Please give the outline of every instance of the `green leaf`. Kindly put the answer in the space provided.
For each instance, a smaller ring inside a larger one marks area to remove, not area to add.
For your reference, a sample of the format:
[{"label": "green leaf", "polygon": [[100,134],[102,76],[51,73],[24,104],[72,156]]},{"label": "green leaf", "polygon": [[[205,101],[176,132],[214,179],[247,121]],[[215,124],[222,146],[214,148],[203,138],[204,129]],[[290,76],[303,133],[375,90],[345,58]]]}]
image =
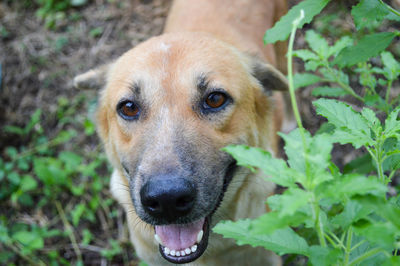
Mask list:
[{"label": "green leaf", "polygon": [[37,233],[26,231],[19,231],[12,235],[12,237],[13,239],[19,242],[28,248],[32,250],[35,250],[40,249],[44,247],[44,243],[43,238],[38,235]]},{"label": "green leaf", "polygon": [[40,122],[41,110],[42,109],[37,109],[31,117],[30,121],[26,126],[24,129],[24,133],[25,135],[29,134],[34,127]]},{"label": "green leaf", "polygon": [[372,212],[370,209],[365,207],[359,203],[355,201],[350,201],[345,204],[344,209],[341,213],[332,218],[331,222],[336,225],[340,226],[344,229],[347,229],[352,223],[356,222],[360,219],[364,218]]},{"label": "green leaf", "polygon": [[82,161],[82,157],[75,153],[66,151],[60,152],[59,159],[65,163],[65,167],[69,172],[73,172],[81,163]]},{"label": "green leaf", "polygon": [[318,76],[310,73],[296,73],[293,77],[294,84],[294,88],[297,89],[303,87],[305,87],[311,85],[320,81],[322,79]]},{"label": "green leaf", "polygon": [[313,89],[312,94],[314,96],[333,97],[339,97],[344,96],[349,94],[347,91],[339,87],[334,87],[325,86],[321,87],[317,87]]},{"label": "green leaf", "polygon": [[385,185],[378,181],[378,179],[374,177],[367,177],[356,174],[349,174],[342,177],[343,178],[338,178],[328,185],[320,188],[320,191],[317,192],[322,194],[320,196],[329,196],[335,199],[343,200],[358,195],[368,195],[383,196],[387,192],[387,188]]},{"label": "green leaf", "polygon": [[359,235],[363,236],[367,239],[372,243],[375,243],[386,248],[390,248],[394,247],[394,244],[397,236],[399,236],[395,227],[391,223],[387,222],[379,222],[375,221],[371,223],[363,224],[360,226],[354,226],[354,232]]},{"label": "green leaf", "polygon": [[334,60],[333,63],[339,65],[339,67],[351,66],[358,63],[363,62],[367,60],[372,57],[377,56],[381,52],[387,48],[397,34],[392,32],[382,32],[380,33],[375,33],[364,36],[356,45],[343,49]]},{"label": "green leaf", "polygon": [[288,13],[279,20],[274,26],[274,27],[266,31],[264,38],[264,43],[274,43],[277,41],[282,41],[287,39],[290,34],[292,27],[292,23],[299,15],[302,8],[305,12],[305,16],[298,26],[300,29],[305,23],[310,23],[314,16],[320,13],[323,8],[331,1],[329,0],[306,0],[301,2],[297,5],[290,9]]},{"label": "green leaf", "polygon": [[311,193],[301,189],[297,188],[291,188],[287,190],[281,195],[277,196],[279,199],[280,204],[279,213],[280,216],[288,216],[293,215],[296,211],[302,207],[307,205],[312,197]]},{"label": "green leaf", "polygon": [[317,56],[314,52],[308,50],[300,49],[302,50],[297,50],[293,51],[293,56],[299,57],[300,58],[304,61],[317,60],[319,60],[318,54]]},{"label": "green leaf", "polygon": [[355,23],[356,25],[357,30],[359,30],[371,24],[371,20],[374,20],[379,22],[381,21],[390,13],[389,10],[379,3],[379,1],[373,0],[361,0],[358,5],[354,6],[353,7],[351,12]]},{"label": "green leaf", "polygon": [[296,227],[301,225],[301,224],[306,222],[313,223],[311,210],[309,213],[305,212],[299,211],[292,215],[286,216],[281,216],[278,210],[273,212],[269,212],[264,214],[252,221],[250,228],[252,233],[257,234],[270,234],[274,233],[277,229],[283,229],[292,226]]},{"label": "green leaf", "polygon": [[399,112],[400,112],[400,106],[398,107],[390,113],[385,122],[385,128],[384,133],[386,136],[387,137],[391,137],[391,136],[395,137],[399,139],[399,136],[398,131],[400,131],[400,121],[398,120],[397,120]]},{"label": "green leaf", "polygon": [[353,160],[344,166],[343,171],[344,174],[355,172],[359,174],[368,174],[375,170],[375,168],[370,154],[367,153],[363,155],[358,157],[357,157]]},{"label": "green leaf", "polygon": [[309,250],[310,255],[309,256],[310,262],[311,260],[311,265],[320,266],[325,266],[340,265],[339,262],[342,255],[342,254],[341,250],[337,249],[333,249],[328,247],[316,246],[311,246]]},{"label": "green leaf", "polygon": [[22,192],[25,192],[36,189],[37,187],[37,182],[32,176],[28,175],[24,175],[21,181],[21,183],[20,188]]},{"label": "green leaf", "polygon": [[305,132],[307,160],[305,154],[301,134],[297,128],[288,134],[278,134],[284,139],[285,143],[284,147],[290,167],[298,172],[296,179],[296,182],[298,182],[309,189],[313,189],[307,186],[315,186],[323,182],[331,179],[332,177],[326,170],[330,164],[332,145],[331,137],[325,134],[316,135],[315,137],[311,137],[309,133]]},{"label": "green leaf", "polygon": [[339,52],[345,48],[352,45],[353,44],[353,40],[349,36],[345,36],[336,41],[336,42],[333,46],[329,47],[329,56],[333,56],[336,57]]},{"label": "green leaf", "polygon": [[329,46],[326,40],[319,34],[312,30],[308,30],[305,35],[305,39],[312,50],[318,54],[320,58],[325,58],[329,57]]},{"label": "green leaf", "polygon": [[224,221],[217,224],[213,229],[214,232],[224,235],[224,237],[236,239],[239,245],[243,245],[248,244],[254,247],[260,246],[273,251],[280,255],[291,253],[298,254],[307,255],[309,248],[306,241],[298,235],[290,228],[280,229],[271,234],[251,234],[249,228],[251,224],[251,220],[241,220],[236,222],[228,221]]},{"label": "green leaf", "polygon": [[75,206],[75,207],[71,212],[72,222],[75,227],[79,224],[80,219],[86,208],[85,204],[81,203],[80,203]]},{"label": "green leaf", "polygon": [[390,52],[385,51],[381,53],[381,58],[383,63],[385,67],[385,71],[384,73],[385,77],[389,80],[393,80],[397,78],[400,74],[400,63],[397,61],[396,60]]},{"label": "green leaf", "polygon": [[374,135],[380,135],[381,131],[382,133],[382,128],[381,124],[374,111],[368,108],[363,108],[361,114],[366,120],[370,129],[376,134]]},{"label": "green leaf", "polygon": [[295,186],[295,180],[293,177],[297,175],[295,171],[289,168],[283,160],[274,158],[267,152],[259,148],[253,148],[241,145],[234,146],[232,145],[222,149],[227,152],[233,156],[239,165],[251,168],[254,167],[260,168],[263,172],[269,176],[268,179],[269,180],[283,186]]},{"label": "green leaf", "polygon": [[7,175],[7,179],[13,184],[15,185],[19,185],[21,181],[20,175],[16,172],[14,171],[12,172]]},{"label": "green leaf", "polygon": [[24,131],[23,128],[22,128],[15,126],[4,126],[3,128],[4,132],[10,133],[18,135],[24,135]]},{"label": "green leaf", "polygon": [[354,111],[351,107],[344,103],[334,100],[324,99],[320,99],[312,103],[316,106],[316,110],[318,114],[323,116],[327,118],[329,122],[336,126],[335,132],[333,136],[334,139],[342,144],[351,143],[354,147],[358,148],[364,145],[370,145],[374,144],[374,140],[371,138],[370,129],[368,123],[365,118],[358,113]]}]

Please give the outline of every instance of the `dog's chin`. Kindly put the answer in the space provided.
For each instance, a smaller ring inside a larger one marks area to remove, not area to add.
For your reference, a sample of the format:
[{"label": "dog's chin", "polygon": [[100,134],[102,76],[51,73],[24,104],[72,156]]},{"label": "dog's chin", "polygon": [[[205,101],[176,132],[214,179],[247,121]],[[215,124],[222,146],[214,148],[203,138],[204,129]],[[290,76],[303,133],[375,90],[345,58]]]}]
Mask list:
[{"label": "dog's chin", "polygon": [[236,163],[232,162],[227,168],[224,178],[224,183],[216,205],[210,214],[191,223],[179,224],[157,225],[154,226],[155,232],[155,238],[159,245],[159,251],[162,257],[168,261],[175,264],[180,264],[189,263],[199,258],[205,251],[208,245],[208,240],[210,233],[210,227],[212,216],[218,208],[222,201],[225,193],[237,167]]}]

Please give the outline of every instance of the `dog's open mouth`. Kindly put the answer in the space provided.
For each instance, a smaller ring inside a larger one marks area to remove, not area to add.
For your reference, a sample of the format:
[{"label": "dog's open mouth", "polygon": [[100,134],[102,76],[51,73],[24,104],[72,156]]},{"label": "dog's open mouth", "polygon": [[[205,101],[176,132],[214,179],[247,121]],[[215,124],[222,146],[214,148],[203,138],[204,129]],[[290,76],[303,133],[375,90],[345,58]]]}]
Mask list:
[{"label": "dog's open mouth", "polygon": [[162,256],[169,262],[177,264],[189,263],[199,258],[205,251],[207,247],[210,230],[211,217],[217,209],[221,203],[228,186],[232,179],[234,173],[237,167],[236,163],[232,162],[228,167],[224,179],[223,188],[218,200],[218,202],[211,214],[192,223],[184,224],[155,225],[155,234],[154,236],[159,245],[159,250]]},{"label": "dog's open mouth", "polygon": [[195,260],[201,256],[207,248],[209,232],[209,218],[207,217],[189,224],[174,224],[159,226],[161,225],[155,226],[155,238],[159,245],[159,251],[164,258],[170,262],[177,264],[188,263]]}]

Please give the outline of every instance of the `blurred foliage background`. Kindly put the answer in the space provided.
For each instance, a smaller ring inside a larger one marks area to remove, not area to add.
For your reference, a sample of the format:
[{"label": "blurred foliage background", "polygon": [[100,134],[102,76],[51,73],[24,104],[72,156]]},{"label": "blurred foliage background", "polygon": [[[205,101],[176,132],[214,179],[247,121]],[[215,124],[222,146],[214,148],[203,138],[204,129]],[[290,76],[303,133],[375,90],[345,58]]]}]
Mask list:
[{"label": "blurred foliage background", "polygon": [[[108,190],[110,169],[96,135],[93,114],[96,107],[97,91],[79,91],[72,86],[73,77],[91,68],[111,61],[133,46],[150,37],[161,33],[170,2],[159,0],[136,0],[132,1],[114,0],[2,0],[0,4],[0,212],[0,264],[14,265],[25,264],[67,265],[71,264],[100,265],[136,265],[140,264],[130,244],[123,211],[112,198]],[[304,31],[311,28],[334,41],[341,36],[356,32],[353,23],[348,19],[350,6],[355,1],[333,1],[326,11],[299,33],[295,43],[297,49],[307,46],[304,37]],[[302,115],[306,127],[314,133],[322,123],[311,106],[310,88],[299,92]],[[340,168],[355,157],[359,151],[342,147],[334,149],[333,158]],[[389,48],[396,57],[400,57],[400,45],[398,41]],[[297,69],[302,70],[303,66],[299,59],[295,64]],[[371,27],[386,27],[390,29],[391,25],[371,25]],[[398,1],[391,1],[394,6],[400,7]],[[293,0],[290,5],[300,2]]]}]

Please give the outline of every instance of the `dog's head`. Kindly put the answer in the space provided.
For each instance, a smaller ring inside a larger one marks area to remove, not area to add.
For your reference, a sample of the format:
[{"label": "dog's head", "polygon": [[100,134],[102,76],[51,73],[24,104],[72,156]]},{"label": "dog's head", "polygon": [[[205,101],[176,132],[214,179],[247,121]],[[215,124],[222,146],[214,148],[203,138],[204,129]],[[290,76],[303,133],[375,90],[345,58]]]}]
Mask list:
[{"label": "dog's head", "polygon": [[169,261],[175,263],[185,263],[195,260],[206,250],[211,217],[220,204],[237,167],[233,159],[220,149],[230,144],[245,144],[269,148],[273,139],[272,132],[274,114],[271,101],[269,96],[272,90],[283,90],[287,87],[285,77],[272,67],[238,51],[232,47],[209,36],[201,34],[186,33],[176,35],[168,34],[153,38],[129,51],[112,64],[108,72],[106,86],[102,91],[98,111],[98,129],[112,163],[128,179],[131,198],[137,215],[145,222],[154,226],[156,238],[160,244],[161,255]]}]

